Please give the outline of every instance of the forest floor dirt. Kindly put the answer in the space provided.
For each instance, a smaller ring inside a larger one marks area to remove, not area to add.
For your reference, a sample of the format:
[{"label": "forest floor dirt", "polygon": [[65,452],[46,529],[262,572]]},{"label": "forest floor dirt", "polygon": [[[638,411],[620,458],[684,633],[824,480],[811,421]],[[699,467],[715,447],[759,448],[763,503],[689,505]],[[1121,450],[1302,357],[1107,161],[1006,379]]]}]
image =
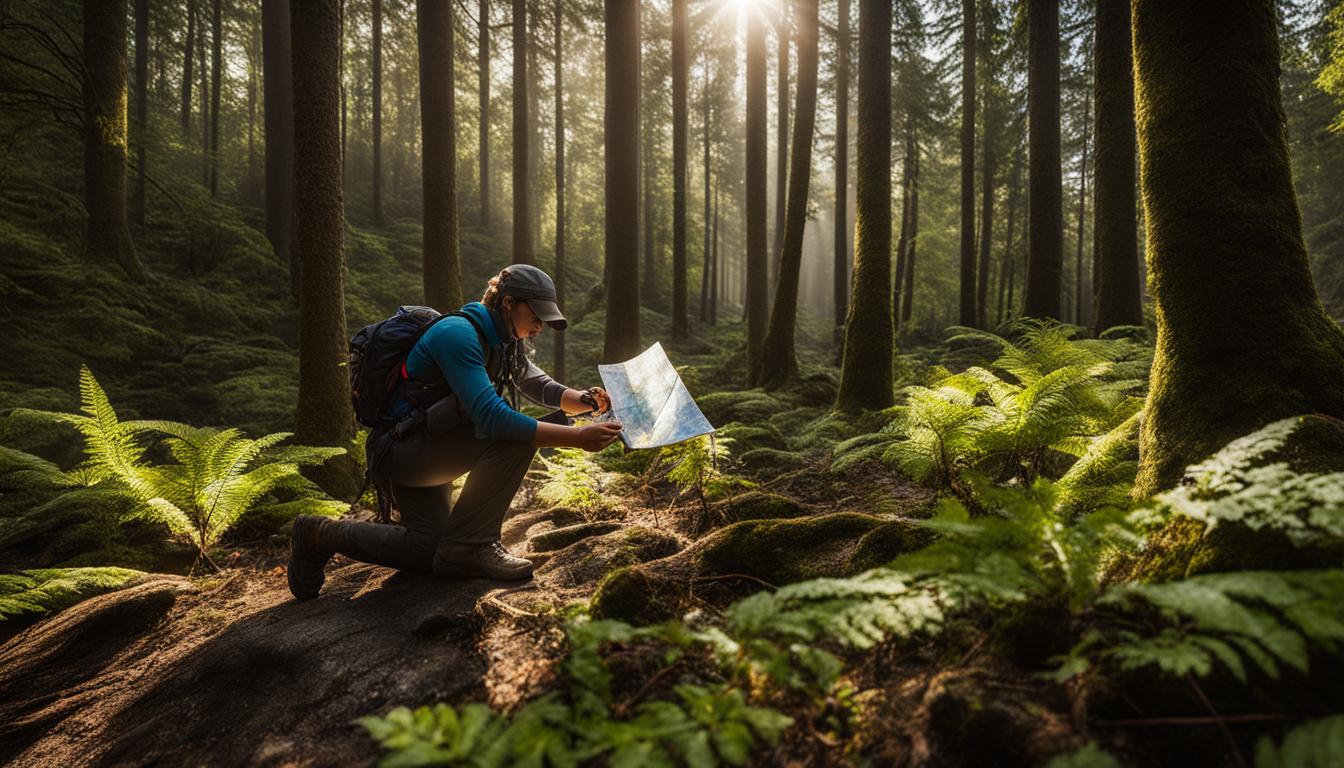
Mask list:
[{"label": "forest floor dirt", "polygon": [[[482,701],[509,711],[554,684],[566,643],[558,608],[589,597],[606,574],[622,566],[674,558],[694,545],[704,521],[697,502],[673,501],[667,493],[626,497],[613,513],[593,521],[566,507],[543,508],[525,489],[504,525],[504,544],[538,564],[529,582],[450,581],[337,559],[328,566],[326,584],[317,600],[295,602],[285,585],[285,549],[278,542],[250,551],[216,576],[194,579],[158,574],[128,589],[87,600],[11,637],[0,648],[0,761],[21,765],[350,765],[376,762],[379,750],[355,719],[397,706]],[[1043,701],[1044,686],[1019,673],[982,664],[975,637],[960,646],[910,651],[879,647],[854,673],[875,716],[849,734],[877,764],[942,764],[966,748],[928,719],[951,707],[955,728],[978,723],[1025,764],[1072,741],[1062,702]],[[903,500],[913,509],[927,504],[925,493],[872,473],[860,483],[830,479],[821,471],[796,473],[766,488],[784,492],[813,515],[869,508],[868,497]],[[763,765],[844,764],[842,745],[809,725],[791,730],[783,743],[756,758]],[[689,600],[711,612],[762,586],[761,578],[723,572],[703,579]]]}]

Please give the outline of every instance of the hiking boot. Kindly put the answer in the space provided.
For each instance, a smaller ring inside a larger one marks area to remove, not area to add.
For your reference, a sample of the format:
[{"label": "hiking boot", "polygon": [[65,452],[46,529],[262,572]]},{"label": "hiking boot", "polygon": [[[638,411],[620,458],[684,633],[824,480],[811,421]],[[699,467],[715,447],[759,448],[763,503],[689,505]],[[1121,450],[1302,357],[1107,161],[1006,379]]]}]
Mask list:
[{"label": "hiking boot", "polygon": [[331,536],[324,536],[327,527],[333,525],[333,521],[314,515],[298,515],[292,525],[290,558],[287,569],[288,587],[296,599],[304,600],[316,597],[324,581],[324,566],[336,552],[327,540]]},{"label": "hiking boot", "polygon": [[511,555],[499,540],[484,544],[462,544],[443,542],[438,547],[433,560],[433,570],[438,576],[461,577],[481,577],[498,580],[520,580],[529,578],[532,574],[532,561]]}]

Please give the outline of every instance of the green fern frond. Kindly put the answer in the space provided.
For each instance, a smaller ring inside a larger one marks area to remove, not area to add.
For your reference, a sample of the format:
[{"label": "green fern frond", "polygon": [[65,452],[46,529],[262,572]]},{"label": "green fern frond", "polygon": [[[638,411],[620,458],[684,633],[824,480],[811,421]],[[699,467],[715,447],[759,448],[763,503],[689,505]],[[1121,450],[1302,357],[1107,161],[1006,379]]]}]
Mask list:
[{"label": "green fern frond", "polygon": [[1255,746],[1255,768],[1330,768],[1334,766],[1344,765],[1344,715],[1334,715],[1306,723],[1291,730],[1277,747],[1269,736],[1262,736]]},{"label": "green fern frond", "polygon": [[124,587],[131,581],[145,575],[142,571],[111,567],[93,567],[89,568],[38,569],[23,571],[16,574],[0,574],[0,622],[17,617],[30,616],[42,616],[59,611],[83,599]]},{"label": "green fern frond", "polygon": [[1230,443],[1207,460],[1187,469],[1187,481],[1157,499],[1169,511],[1201,521],[1211,528],[1221,523],[1239,523],[1253,530],[1272,529],[1281,531],[1296,543],[1344,538],[1344,472],[1297,473],[1285,462],[1267,463],[1270,457],[1283,446],[1301,423],[1296,417],[1272,423],[1253,433]]}]

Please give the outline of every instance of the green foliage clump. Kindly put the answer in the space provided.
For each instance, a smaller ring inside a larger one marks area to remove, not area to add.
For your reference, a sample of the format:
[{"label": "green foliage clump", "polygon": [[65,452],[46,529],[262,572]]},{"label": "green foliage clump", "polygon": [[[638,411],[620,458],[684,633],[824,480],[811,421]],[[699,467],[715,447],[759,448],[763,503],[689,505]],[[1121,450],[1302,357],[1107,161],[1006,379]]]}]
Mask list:
[{"label": "green foliage clump", "polygon": [[1334,715],[1306,723],[1291,730],[1279,745],[1275,745],[1270,737],[1264,736],[1258,741],[1255,750],[1255,768],[1325,768],[1344,764],[1344,715]]},{"label": "green foliage clump", "polygon": [[[844,470],[860,460],[878,458],[924,485],[966,496],[970,491],[960,483],[967,471],[986,474],[997,480],[1028,482],[1039,476],[1059,478],[1078,457],[1087,455],[1097,438],[1117,428],[1140,409],[1142,380],[1128,378],[1130,371],[1119,372],[1120,363],[1143,357],[1142,347],[1126,340],[1072,340],[1070,330],[1056,324],[1022,321],[1017,327],[1021,338],[1016,342],[982,331],[953,328],[957,334],[950,341],[972,341],[1000,350],[990,368],[974,366],[958,374],[935,369],[928,383],[904,388],[905,403],[877,437],[852,438],[835,446],[832,465]],[[1114,462],[1109,460],[1087,479],[1100,476],[1124,481]],[[1108,444],[1102,455],[1112,457],[1122,446]],[[859,450],[858,458],[845,455]]]},{"label": "green foliage clump", "polygon": [[529,702],[510,718],[495,713],[483,704],[469,704],[459,709],[442,704],[413,711],[401,707],[382,717],[364,717],[359,721],[389,753],[380,763],[384,766],[444,765],[449,766],[568,766],[601,758],[610,766],[746,766],[756,745],[774,743],[793,720],[775,710],[750,704],[740,688],[723,683],[681,683],[673,686],[674,700],[654,699],[633,704],[616,701],[612,691],[613,674],[602,659],[601,648],[607,644],[656,640],[670,645],[669,661],[674,663],[686,647],[717,642],[717,637],[675,625],[637,628],[616,621],[592,621],[579,616],[565,626],[571,649],[562,666],[567,687]]},{"label": "green foliage clump", "polygon": [[539,453],[542,481],[537,491],[537,498],[547,506],[563,506],[577,509],[589,519],[594,519],[610,508],[612,503],[609,489],[616,479],[616,474],[603,469],[591,455],[581,449],[571,448],[558,448],[550,455]]},{"label": "green foliage clump", "polygon": [[1294,417],[1272,423],[1251,434],[1233,441],[1208,459],[1187,469],[1185,481],[1174,489],[1159,496],[1158,500],[1170,511],[1203,522],[1211,531],[1221,524],[1240,524],[1252,530],[1274,529],[1282,532],[1298,545],[1344,538],[1344,471],[1297,472],[1287,460],[1273,460],[1301,425],[1301,419]]},{"label": "green foliage clump", "polygon": [[[209,560],[208,551],[232,525],[270,493],[286,487],[299,496],[289,504],[288,512],[338,513],[341,505],[320,495],[297,473],[300,465],[318,464],[344,452],[344,448],[276,447],[291,433],[275,433],[255,440],[244,437],[237,429],[200,428],[169,421],[121,421],[94,375],[85,367],[81,369],[81,414],[17,409],[15,415],[53,420],[74,426],[84,438],[85,461],[68,473],[38,458],[10,450],[3,453],[5,476],[11,481],[31,486],[42,485],[64,493],[29,514],[43,514],[54,508],[77,505],[115,511],[118,523],[139,517],[164,524],[171,532],[191,540],[201,558]],[[175,463],[150,463],[140,438],[149,433],[169,435],[164,444]]]},{"label": "green foliage clump", "polygon": [[[1065,678],[1084,672],[1094,663],[1113,663],[1122,671],[1152,665],[1169,675],[1206,677],[1213,673],[1216,662],[1245,684],[1247,659],[1269,677],[1278,679],[1280,663],[1305,674],[1308,670],[1310,647],[1337,655],[1344,646],[1344,570],[1282,572],[1244,572],[1202,575],[1171,583],[1123,585],[1109,590],[1098,602],[1098,608],[1120,612],[1114,626],[1094,630],[1078,644],[1058,675]],[[1157,611],[1160,621],[1146,623],[1145,631],[1133,629],[1135,622],[1119,619]]]},{"label": "green foliage clump", "polygon": [[145,575],[143,571],[113,567],[87,567],[81,568],[35,569],[12,574],[0,574],[0,622],[18,618],[39,618],[59,611],[84,599],[125,587],[132,581]]}]

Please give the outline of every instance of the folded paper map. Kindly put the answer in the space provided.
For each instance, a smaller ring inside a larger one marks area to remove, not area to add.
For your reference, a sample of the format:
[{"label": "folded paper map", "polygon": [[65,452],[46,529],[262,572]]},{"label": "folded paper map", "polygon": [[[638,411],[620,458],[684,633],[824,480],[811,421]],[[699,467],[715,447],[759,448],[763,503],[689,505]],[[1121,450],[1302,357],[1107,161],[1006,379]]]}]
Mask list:
[{"label": "folded paper map", "polygon": [[599,365],[598,370],[612,403],[610,417],[621,421],[623,426],[621,436],[627,448],[636,449],[661,447],[713,432],[714,428],[699,409],[660,344],[656,342],[637,357],[622,363]]}]

